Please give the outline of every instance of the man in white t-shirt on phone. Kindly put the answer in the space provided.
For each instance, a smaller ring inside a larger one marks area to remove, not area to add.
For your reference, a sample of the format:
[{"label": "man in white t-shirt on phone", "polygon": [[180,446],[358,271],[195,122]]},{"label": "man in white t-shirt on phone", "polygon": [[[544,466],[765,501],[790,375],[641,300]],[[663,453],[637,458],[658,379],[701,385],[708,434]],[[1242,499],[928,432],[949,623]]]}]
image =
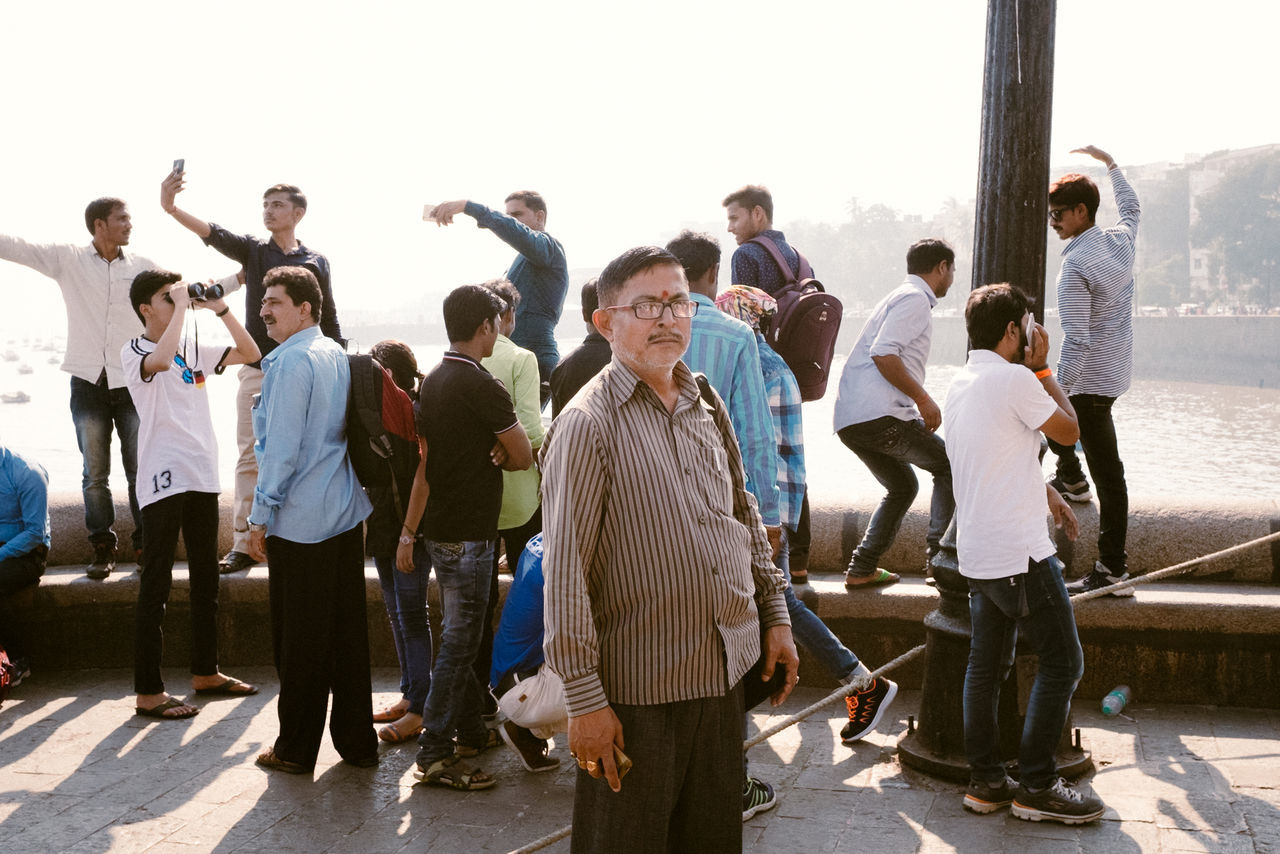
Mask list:
[{"label": "man in white t-shirt on phone", "polygon": [[[1030,315],[1031,299],[1010,284],[992,284],[972,291],[964,313],[972,348],[967,363],[950,386],[942,419],[956,500],[958,567],[970,586],[971,644],[963,697],[965,749],[972,773],[963,806],[983,814],[1011,804],[1015,817],[1078,824],[1100,818],[1106,808],[1097,797],[1078,791],[1057,776],[1055,753],[1066,723],[1071,697],[1083,673],[1083,655],[1070,602],[1045,518],[1050,514],[1072,540],[1079,531],[1075,517],[1058,492],[1044,484],[1040,462],[1041,434],[1060,443],[1073,444],[1080,433],[1075,411],[1047,365],[1048,337]],[[1012,664],[1019,635],[1039,660],[1020,743],[1018,784],[1007,776],[999,751],[998,699],[1000,687]]]},{"label": "man in white t-shirt on phone", "polygon": [[[136,275],[130,287],[129,302],[145,326],[144,334],[123,345],[120,362],[139,417],[137,494],[143,520],[143,548],[135,630],[135,668],[136,714],[159,719],[191,718],[199,709],[167,694],[161,674],[162,622],[169,593],[178,534],[183,534],[189,564],[192,666],[192,687],[195,693],[243,696],[257,693],[256,687],[219,673],[217,659],[216,614],[219,579],[217,552],[219,482],[216,445],[205,382],[207,375],[221,374],[227,366],[256,362],[260,357],[259,347],[221,298],[193,302],[181,275],[161,270],[146,270]],[[189,340],[183,333],[190,307],[210,309],[232,335],[234,347]]]}]

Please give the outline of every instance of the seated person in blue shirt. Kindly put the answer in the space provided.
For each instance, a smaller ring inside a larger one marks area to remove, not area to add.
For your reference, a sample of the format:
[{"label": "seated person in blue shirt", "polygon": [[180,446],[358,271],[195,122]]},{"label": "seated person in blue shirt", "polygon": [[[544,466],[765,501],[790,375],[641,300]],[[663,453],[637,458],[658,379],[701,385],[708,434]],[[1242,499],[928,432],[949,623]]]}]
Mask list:
[{"label": "seated person in blue shirt", "polygon": [[[489,681],[497,693],[502,694],[514,687],[517,680],[524,680],[536,675],[544,663],[543,642],[544,633],[543,610],[543,534],[539,533],[529,540],[519,559],[503,608],[499,626],[494,638]],[[531,772],[547,771],[559,767],[559,760],[548,756],[549,742],[508,719],[502,725],[500,733],[504,739],[518,754],[524,767]]]},{"label": "seated person in blue shirt", "polygon": [[50,528],[48,512],[48,475],[40,464],[0,444],[0,648],[6,651],[13,666],[11,687],[15,686],[30,673],[26,639],[19,614],[10,601],[10,597],[21,589],[38,583],[43,574],[50,541]]}]

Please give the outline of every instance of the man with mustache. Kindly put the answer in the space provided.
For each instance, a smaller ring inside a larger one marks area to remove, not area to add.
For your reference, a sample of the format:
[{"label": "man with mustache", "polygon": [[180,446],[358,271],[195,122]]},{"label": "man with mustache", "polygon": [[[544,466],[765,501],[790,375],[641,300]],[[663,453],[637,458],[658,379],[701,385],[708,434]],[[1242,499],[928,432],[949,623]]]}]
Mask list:
[{"label": "man with mustache", "polygon": [[[573,852],[636,851],[738,852],[742,844],[743,719],[747,683],[759,686],[783,666],[786,681],[773,696],[780,704],[796,682],[797,659],[783,594],[785,581],[770,559],[772,550],[746,481],[724,402],[709,388],[706,399],[682,358],[689,341],[692,316],[696,313],[679,259],[659,246],[630,249],[609,264],[599,276],[595,325],[612,346],[613,360],[579,392],[552,424],[542,449],[547,663],[564,680],[571,753],[578,761],[572,841]],[[624,785],[618,751],[625,751],[635,763]]]}]

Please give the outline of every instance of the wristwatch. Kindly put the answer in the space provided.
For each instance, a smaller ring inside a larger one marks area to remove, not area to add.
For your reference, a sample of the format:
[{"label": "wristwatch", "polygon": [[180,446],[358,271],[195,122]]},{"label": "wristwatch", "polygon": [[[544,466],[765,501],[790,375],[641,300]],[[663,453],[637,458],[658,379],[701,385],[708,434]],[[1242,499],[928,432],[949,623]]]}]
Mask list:
[{"label": "wristwatch", "polygon": [[399,541],[400,545],[412,545],[415,541],[415,537],[404,534],[400,534]]},{"label": "wristwatch", "polygon": [[247,527],[250,532],[261,532],[265,533],[267,527],[265,524],[249,523]]}]

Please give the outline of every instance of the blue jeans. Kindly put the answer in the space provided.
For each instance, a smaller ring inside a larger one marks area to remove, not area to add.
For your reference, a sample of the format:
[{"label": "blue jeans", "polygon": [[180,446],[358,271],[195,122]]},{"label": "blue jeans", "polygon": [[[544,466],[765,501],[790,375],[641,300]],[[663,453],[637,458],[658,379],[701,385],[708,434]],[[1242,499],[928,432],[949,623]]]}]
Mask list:
[{"label": "blue jeans", "polygon": [[114,503],[109,485],[111,465],[111,439],[113,423],[121,445],[121,454],[128,486],[129,502],[134,524],[132,544],[135,549],[142,547],[142,522],[136,495],[137,445],[139,418],[127,388],[108,389],[105,373],[97,383],[90,383],[77,377],[71,377],[70,406],[78,444],[83,460],[82,488],[86,524],[91,544],[115,547],[117,540],[114,530]]},{"label": "blue jeans", "polygon": [[931,472],[934,481],[929,525],[926,540],[929,553],[935,552],[954,512],[951,471],[943,440],[925,427],[923,420],[903,421],[892,415],[840,428],[838,435],[842,442],[859,457],[887,492],[875,511],[849,565],[849,574],[864,577],[874,573],[882,556],[892,544],[903,520],[918,491],[918,482],[912,469],[913,465]]},{"label": "blue jeans", "polygon": [[439,584],[442,603],[442,634],[423,715],[424,730],[419,739],[418,765],[425,767],[453,753],[455,732],[461,744],[483,746],[487,737],[482,716],[481,689],[472,668],[479,646],[488,599],[495,541],[481,541],[451,542],[428,541],[427,547]]},{"label": "blue jeans", "polygon": [[[1096,489],[1099,506],[1099,533],[1098,544],[1099,560],[1115,575],[1121,574],[1127,570],[1126,538],[1127,534],[1128,498],[1124,467],[1119,455],[1112,410],[1116,398],[1085,394],[1069,396],[1070,401],[1077,414],[1080,432],[1080,442]],[[1050,445],[1058,457],[1056,473],[1065,483],[1077,483],[1085,479],[1074,445],[1066,446],[1050,440]]]},{"label": "blue jeans", "polygon": [[1055,752],[1067,720],[1071,698],[1083,672],[1083,654],[1077,633],[1074,615],[1062,577],[1062,565],[1053,555],[1040,562],[1029,561],[1028,573],[995,580],[969,580],[972,638],[964,686],[963,709],[966,753],[973,779],[991,782],[1003,781],[1005,772],[998,750],[999,730],[997,714],[1001,686],[1014,661],[1019,632],[1030,651],[1038,656],[1038,670],[1030,693],[1019,753],[1020,782],[1033,789],[1051,785],[1056,777]]},{"label": "blue jeans", "polygon": [[848,677],[858,665],[858,658],[831,631],[822,620],[797,598],[791,584],[788,547],[791,534],[784,526],[782,548],[777,563],[787,580],[787,587],[784,595],[790,619],[794,639],[819,661],[831,676],[842,681]]},{"label": "blue jeans", "polygon": [[405,573],[395,569],[395,555],[374,555],[374,562],[377,569],[401,671],[400,690],[403,697],[409,701],[408,713],[422,715],[431,682],[432,644],[427,595],[431,563],[425,544],[418,542],[413,547],[414,572]]}]

